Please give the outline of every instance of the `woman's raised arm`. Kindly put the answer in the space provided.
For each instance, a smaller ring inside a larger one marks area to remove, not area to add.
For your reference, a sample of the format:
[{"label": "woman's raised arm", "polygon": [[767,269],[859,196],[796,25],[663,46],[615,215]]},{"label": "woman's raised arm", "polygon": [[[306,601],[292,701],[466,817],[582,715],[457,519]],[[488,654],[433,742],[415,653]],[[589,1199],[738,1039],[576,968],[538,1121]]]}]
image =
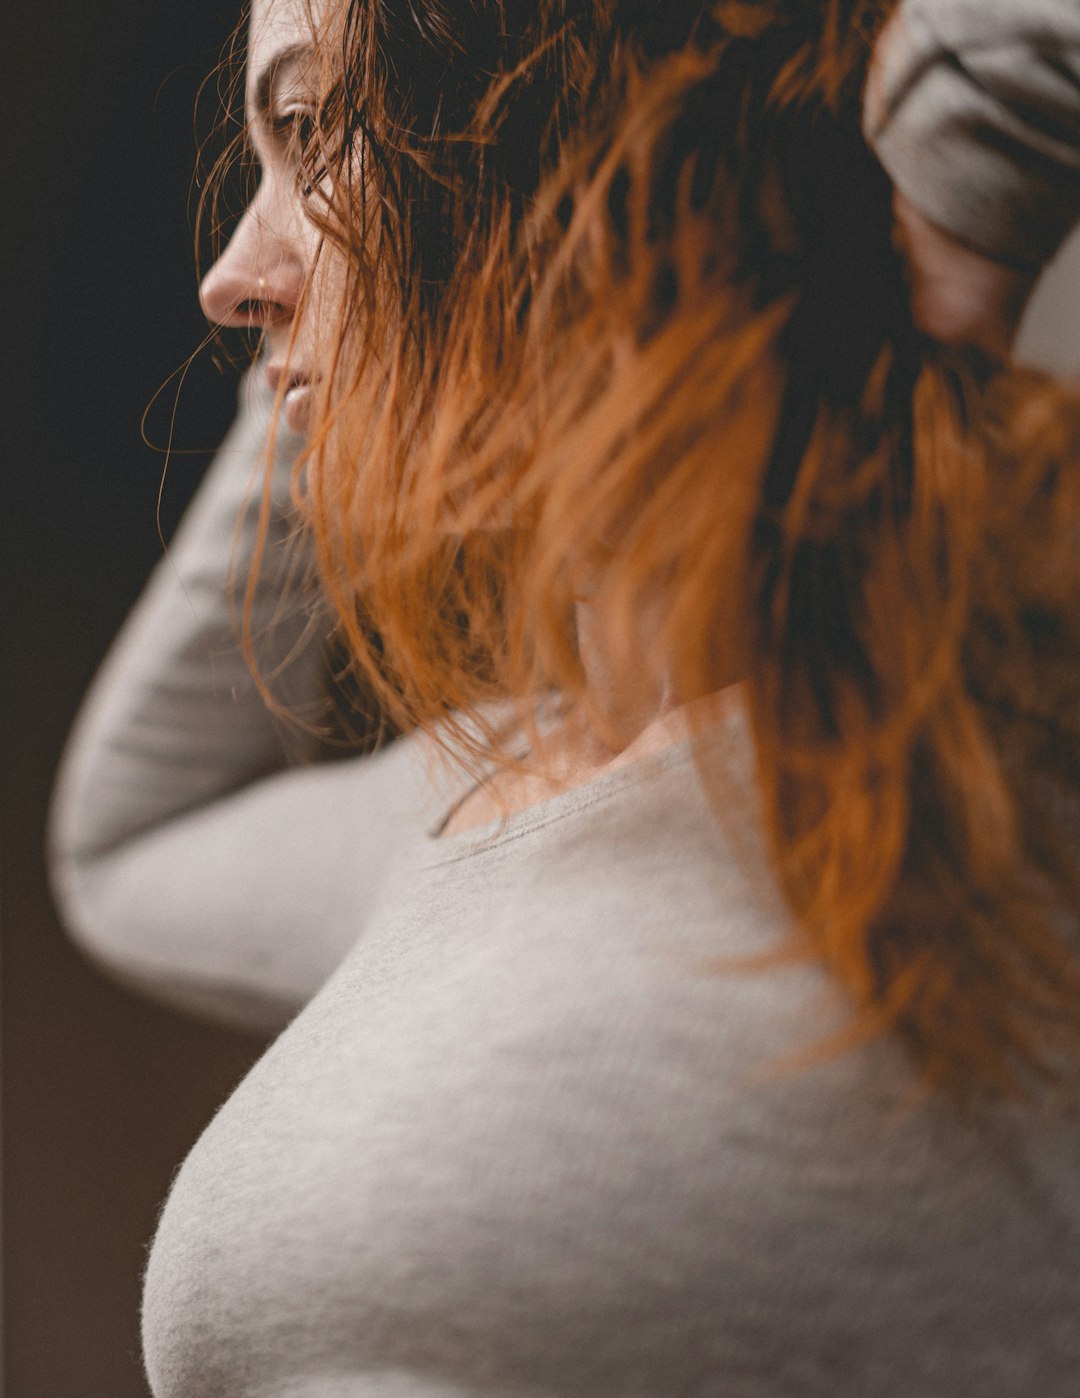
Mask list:
[{"label": "woman's raised arm", "polygon": [[[424,768],[414,743],[403,739],[373,756],[318,763],[319,739],[272,718],[242,656],[237,613],[256,539],[273,396],[260,375],[252,374],[244,386],[241,411],[180,529],[104,663],[80,714],[63,761],[50,823],[53,887],[74,937],[118,978],[170,1003],[257,1028],[277,1028],[310,997],[357,938],[399,841],[423,826]],[[282,666],[273,688],[300,719],[325,712],[327,687],[325,641],[294,539],[288,482],[299,439],[281,426],[271,482],[271,517],[251,621],[264,674]]]},{"label": "woman's raised arm", "polygon": [[946,342],[975,341],[998,353],[1009,347],[1036,277],[1080,218],[1080,4],[1066,0],[903,0],[878,44],[866,94],[865,131],[896,186],[897,230],[911,270],[915,314],[924,331]]}]

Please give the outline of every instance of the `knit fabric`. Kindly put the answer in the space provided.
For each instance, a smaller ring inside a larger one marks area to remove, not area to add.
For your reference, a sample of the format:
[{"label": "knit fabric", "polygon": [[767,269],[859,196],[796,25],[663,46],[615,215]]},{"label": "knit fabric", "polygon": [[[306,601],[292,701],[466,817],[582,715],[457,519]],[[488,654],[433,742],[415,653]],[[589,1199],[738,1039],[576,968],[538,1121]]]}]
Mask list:
[{"label": "knit fabric", "polygon": [[736,715],[720,735],[725,819],[715,822],[686,742],[489,827],[441,842],[418,831],[349,957],[224,1106],[181,1170],[163,1215],[146,1276],[143,1341],[154,1398],[675,1398],[1073,1398],[1080,1375],[1080,1128],[1061,1120],[965,1124],[937,1102],[918,1101],[911,1072],[889,1040],[808,1068],[790,1060],[845,1024],[848,1007],[813,967],[734,971],[724,960],[777,949],[789,925],[759,846],[746,729]]},{"label": "knit fabric", "polygon": [[1080,3],[1070,0],[905,0],[884,34],[875,57],[865,104],[865,132],[892,179],[921,213],[979,252],[1023,269],[1040,270],[1080,218]]}]

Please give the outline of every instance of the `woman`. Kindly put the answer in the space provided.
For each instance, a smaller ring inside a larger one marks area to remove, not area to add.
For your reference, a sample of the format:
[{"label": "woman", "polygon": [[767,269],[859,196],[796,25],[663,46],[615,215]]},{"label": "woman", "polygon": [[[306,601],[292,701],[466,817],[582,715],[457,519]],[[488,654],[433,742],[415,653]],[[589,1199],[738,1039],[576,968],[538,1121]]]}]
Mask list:
[{"label": "woman", "polygon": [[[334,719],[328,708],[335,662],[324,615],[290,539],[298,525],[289,501],[289,478],[302,437],[304,389],[289,387],[310,349],[298,344],[284,373],[298,304],[317,238],[304,216],[296,185],[297,150],[289,135],[312,104],[295,49],[309,32],[303,6],[255,6],[247,78],[248,132],[261,172],[258,191],[200,291],[207,317],[224,326],[250,326],[263,332],[264,352],[243,387],[241,413],[188,516],[111,655],[82,713],[61,774],[53,824],[53,877],[72,929],[91,955],[132,986],[185,1008],[257,1029],[280,1029],[306,1002],[348,950],[379,886],[396,837],[395,810],[414,826],[429,789],[422,759],[401,745],[380,756],[304,766],[306,759],[341,757],[343,749],[323,741]],[[266,508],[272,522],[262,550],[268,566],[248,617],[261,683],[272,685],[291,722],[272,718],[237,644],[237,609]],[[265,501],[258,487],[277,393],[287,399]],[[353,847],[357,828],[365,828],[363,855]]]},{"label": "woman", "polygon": [[[574,767],[538,778],[561,791],[535,807],[513,768],[498,804],[519,810],[499,826],[468,832],[478,806],[442,844],[419,829],[401,834],[403,871],[372,916],[349,921],[359,945],[225,1107],[183,1169],[164,1215],[147,1277],[147,1364],[155,1393],[778,1392],[1068,1392],[1076,1374],[1075,1132],[1054,1117],[1009,1136],[1003,1116],[978,1129],[938,1099],[912,1103],[913,1073],[896,1039],[878,1039],[795,1075],[761,1071],[850,1021],[847,998],[813,965],[748,977],[714,973],[708,962],[772,950],[791,925],[759,841],[737,705],[721,725],[707,701],[696,747],[656,684],[638,690],[657,717],[607,704],[595,685],[582,691],[616,742],[639,730],[596,780],[578,726],[540,748]],[[295,843],[308,773],[268,780],[214,802],[212,749],[198,789],[132,845],[161,850],[179,831],[263,820],[252,840],[265,854]],[[471,310],[476,282],[453,282],[456,265],[482,277],[488,265],[458,240],[439,248],[440,222],[420,251],[442,269],[424,306],[402,298],[409,324],[455,348],[452,296]],[[344,400],[310,483],[325,567],[347,626],[353,573],[341,568],[328,518],[336,454],[358,431]],[[550,151],[554,174],[594,175],[588,160],[634,108],[609,97],[573,113],[587,140]],[[489,528],[476,544],[506,583],[505,514],[456,489],[437,516],[437,554],[471,513]],[[305,866],[308,891],[338,880],[359,897],[371,816],[353,826],[321,869],[299,859],[281,880],[282,897]],[[559,327],[561,364],[582,371],[578,308],[558,282],[543,321],[517,302],[525,335]],[[426,698],[409,667],[392,668],[408,638],[383,627],[385,700],[409,718]],[[318,771],[328,791],[391,765],[416,746],[407,739],[374,758]],[[405,424],[424,468],[456,468],[464,456],[427,436],[427,416]],[[528,353],[495,385],[531,432]],[[694,758],[703,763],[747,832],[714,823]],[[393,34],[359,33],[370,77],[392,72]],[[646,97],[666,55],[710,56],[679,33],[640,67]],[[402,130],[393,92],[363,112],[375,139]],[[594,272],[573,217],[587,203],[576,184],[567,240],[583,280]],[[548,464],[538,495],[505,496],[511,509],[548,504],[562,475]],[[591,564],[592,604],[603,606],[615,549]],[[481,698],[498,653],[469,656]],[[662,316],[630,342],[631,355],[662,338]],[[763,231],[786,250],[782,200]],[[775,29],[740,34],[758,59]],[[510,438],[499,460],[520,471],[521,440]],[[253,746],[239,781],[252,781],[266,759]],[[426,382],[421,363],[416,383],[436,398],[454,378]],[[459,195],[470,172],[468,155],[450,170]],[[608,643],[599,656],[619,673],[625,659]],[[599,629],[604,641],[638,633],[621,624]],[[550,244],[536,242],[543,292]],[[630,297],[616,311],[656,313]],[[677,671],[676,697],[698,697]],[[649,636],[668,639],[663,609]],[[394,329],[392,300],[377,333]],[[747,26],[754,6],[726,16]],[[484,33],[465,36],[474,60]],[[394,563],[416,565],[414,543]],[[619,199],[608,201],[619,242]]]},{"label": "woman", "polygon": [[[448,833],[537,797],[642,755],[730,700],[727,688],[743,679],[774,863],[811,945],[853,993],[865,1025],[888,1023],[907,1037],[926,1081],[955,1089],[1023,1090],[1074,1037],[1080,981],[1059,925],[1076,903],[1076,857],[1037,775],[1054,739],[1065,754],[1074,742],[1072,478],[1056,479],[1071,439],[1072,401],[1037,381],[926,353],[914,336],[888,244],[888,191],[856,132],[871,6],[687,5],[657,15],[570,7],[486,32],[482,10],[460,42],[429,17],[412,28],[375,10],[344,32],[345,71],[306,163],[310,206],[329,236],[341,315],[321,389],[329,410],[312,442],[309,505],[323,581],[361,675],[402,727],[442,728],[448,746],[504,766],[449,819]],[[1028,259],[1047,255],[1076,211],[1076,155],[1054,106],[1076,95],[1055,65],[1026,217],[1003,197],[998,234],[1022,291]],[[482,704],[508,694],[533,750],[525,773]],[[905,169],[903,125],[874,110],[888,158]],[[970,124],[985,125],[983,88],[1004,63],[996,41]],[[554,732],[540,742],[540,711],[554,704]],[[1018,134],[1003,123],[989,165]],[[722,771],[710,786],[718,807],[729,800]],[[1056,150],[1072,185],[1044,169]],[[484,58],[463,66],[458,42]],[[357,177],[356,136],[370,173]],[[504,70],[485,56],[502,42]]]}]

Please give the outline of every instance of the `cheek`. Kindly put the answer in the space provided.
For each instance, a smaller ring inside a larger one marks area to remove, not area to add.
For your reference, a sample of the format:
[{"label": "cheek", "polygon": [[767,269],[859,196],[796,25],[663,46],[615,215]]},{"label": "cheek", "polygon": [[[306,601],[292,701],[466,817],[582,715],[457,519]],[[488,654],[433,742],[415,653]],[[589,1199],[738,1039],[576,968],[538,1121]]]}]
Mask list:
[{"label": "cheek", "polygon": [[338,298],[334,295],[328,282],[327,271],[328,255],[323,236],[303,211],[303,203],[298,194],[296,215],[290,230],[290,241],[304,272],[303,291],[296,330],[297,343],[303,346],[306,360],[318,369],[318,360],[326,360],[332,341],[331,326],[334,320],[333,311]]},{"label": "cheek", "polygon": [[371,314],[375,297],[368,285],[368,278],[358,259],[348,255],[327,237],[320,242],[313,256],[311,270],[308,280],[310,333],[314,350],[321,364],[327,369],[334,367],[336,376],[344,383],[355,377],[364,361],[376,321]]},{"label": "cheek", "polygon": [[307,425],[309,436],[320,444],[317,468],[327,484],[328,471],[331,491],[344,487],[345,461],[354,464],[346,474],[355,475],[355,463],[366,456],[369,433],[377,415],[378,375],[363,372],[373,366],[367,349],[369,329],[354,270],[340,250],[325,239],[316,249],[306,286],[303,313],[298,330],[313,381]]}]

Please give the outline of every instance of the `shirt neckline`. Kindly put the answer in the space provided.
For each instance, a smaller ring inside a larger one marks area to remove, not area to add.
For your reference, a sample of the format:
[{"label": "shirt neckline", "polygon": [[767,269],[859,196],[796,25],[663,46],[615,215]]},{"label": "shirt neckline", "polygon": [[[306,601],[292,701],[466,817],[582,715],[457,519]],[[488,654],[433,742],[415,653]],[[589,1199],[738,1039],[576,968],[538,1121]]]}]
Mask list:
[{"label": "shirt neckline", "polygon": [[575,813],[603,803],[624,788],[646,784],[670,768],[692,760],[700,735],[691,735],[678,740],[669,746],[586,781],[505,816],[451,836],[439,834],[465,795],[458,796],[452,804],[443,808],[438,819],[428,828],[425,838],[426,868],[455,863],[493,850],[567,818]]},{"label": "shirt neckline", "polygon": [[694,760],[698,752],[716,742],[726,745],[735,739],[739,748],[750,739],[744,705],[737,704],[713,724],[680,737],[664,747],[508,815],[448,837],[439,834],[468,791],[456,793],[453,802],[443,804],[438,819],[429,825],[423,836],[423,867],[434,868],[481,856],[611,799],[617,792],[655,780],[671,768]]}]

